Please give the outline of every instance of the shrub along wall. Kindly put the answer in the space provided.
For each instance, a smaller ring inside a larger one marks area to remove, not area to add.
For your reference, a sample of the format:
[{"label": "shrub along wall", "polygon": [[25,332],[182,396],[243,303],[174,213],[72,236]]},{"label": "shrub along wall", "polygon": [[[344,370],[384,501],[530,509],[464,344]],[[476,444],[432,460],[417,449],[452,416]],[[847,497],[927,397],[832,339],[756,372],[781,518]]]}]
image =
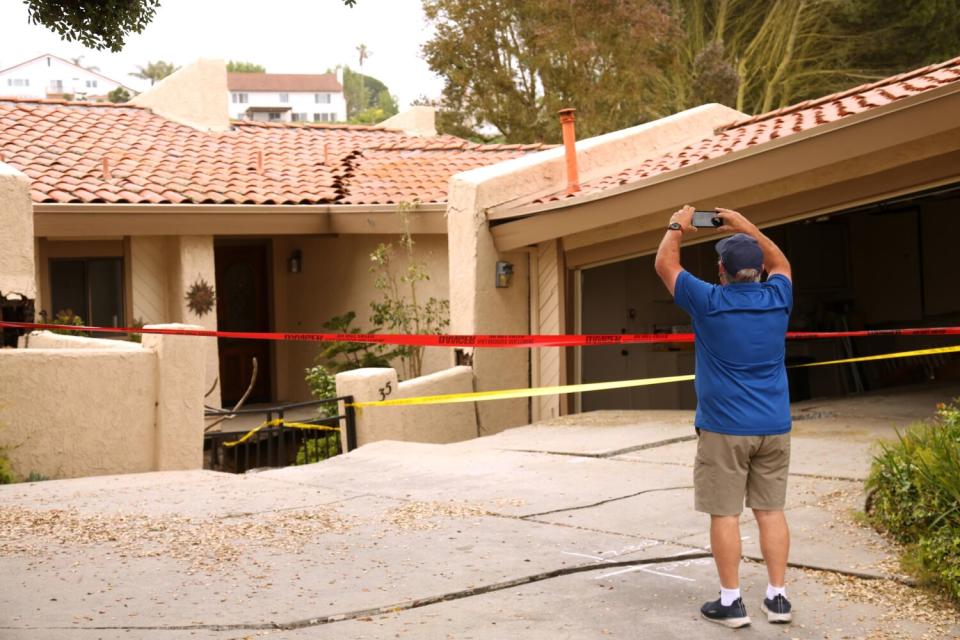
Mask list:
[{"label": "shrub along wall", "polygon": [[913,427],[900,437],[899,442],[885,446],[874,462],[867,483],[868,489],[873,491],[870,507],[871,518],[876,526],[907,546],[904,565],[926,582],[941,587],[955,600],[960,602],[960,406],[956,402],[949,405],[939,405],[934,421]]}]

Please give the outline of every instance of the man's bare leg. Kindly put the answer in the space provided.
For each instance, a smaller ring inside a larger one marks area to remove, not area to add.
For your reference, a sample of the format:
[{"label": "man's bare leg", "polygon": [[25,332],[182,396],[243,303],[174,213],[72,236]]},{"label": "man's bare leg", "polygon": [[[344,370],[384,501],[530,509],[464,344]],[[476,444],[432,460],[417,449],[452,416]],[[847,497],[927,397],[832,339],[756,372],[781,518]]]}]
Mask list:
[{"label": "man's bare leg", "polygon": [[769,584],[775,587],[783,587],[785,583],[785,577],[789,553],[790,538],[788,525],[783,511],[766,511],[754,508],[753,512],[759,527],[761,551],[767,567]]},{"label": "man's bare leg", "polygon": [[738,516],[711,516],[710,534],[712,551],[717,568],[722,589],[739,589],[739,565],[741,557],[741,542]]}]

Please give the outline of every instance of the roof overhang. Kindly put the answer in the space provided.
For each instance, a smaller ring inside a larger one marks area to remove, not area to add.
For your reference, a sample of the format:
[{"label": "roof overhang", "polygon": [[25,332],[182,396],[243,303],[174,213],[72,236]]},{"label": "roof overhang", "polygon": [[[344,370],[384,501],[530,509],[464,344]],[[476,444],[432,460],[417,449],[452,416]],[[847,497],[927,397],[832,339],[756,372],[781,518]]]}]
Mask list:
[{"label": "roof overhang", "polygon": [[[637,255],[655,246],[670,213],[686,202],[703,207],[724,205],[742,209],[756,221],[770,223],[804,218],[845,204],[955,181],[960,173],[960,119],[960,83],[954,83],[776,140],[646,179],[576,198],[518,208],[495,207],[487,211],[495,244],[501,252],[563,237],[570,267],[616,253]],[[605,245],[604,251],[591,250],[594,245]]]},{"label": "roof overhang", "polygon": [[[389,234],[402,233],[404,228],[396,205],[222,205],[150,204],[82,204],[34,203],[34,236],[40,237],[82,238],[104,236],[148,235],[255,235],[259,236],[333,234]],[[420,204],[407,212],[410,230],[413,234],[446,234],[445,203]]]}]

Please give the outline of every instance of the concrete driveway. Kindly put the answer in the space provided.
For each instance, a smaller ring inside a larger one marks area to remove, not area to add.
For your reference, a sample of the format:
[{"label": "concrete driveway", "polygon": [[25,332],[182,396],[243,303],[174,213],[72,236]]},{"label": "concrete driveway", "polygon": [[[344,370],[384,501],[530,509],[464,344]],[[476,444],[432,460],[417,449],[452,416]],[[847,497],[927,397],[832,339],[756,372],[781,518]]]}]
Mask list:
[{"label": "concrete driveway", "polygon": [[931,415],[935,404],[960,394],[960,388],[927,385],[884,394],[797,404],[788,512],[794,543],[788,589],[797,611],[792,627],[768,625],[758,608],[766,582],[752,517],[743,515],[745,600],[754,625],[735,633],[700,620],[697,611],[702,601],[715,598],[718,586],[708,548],[708,519],[692,510],[692,414],[688,412],[603,412],[569,417],[452,445],[379,442],[323,463],[236,476],[205,471],[156,473],[0,486],[0,639],[189,638],[727,638],[731,633],[758,638],[942,638],[960,635],[958,615],[898,580],[894,548],[856,519],[863,502],[862,482],[877,440],[894,436],[894,429]]}]

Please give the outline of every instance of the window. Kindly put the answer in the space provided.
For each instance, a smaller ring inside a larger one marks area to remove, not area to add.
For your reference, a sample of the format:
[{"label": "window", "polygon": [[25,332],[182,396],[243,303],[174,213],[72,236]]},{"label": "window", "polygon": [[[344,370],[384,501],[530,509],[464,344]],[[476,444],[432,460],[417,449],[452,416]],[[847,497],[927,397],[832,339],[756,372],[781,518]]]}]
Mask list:
[{"label": "window", "polygon": [[292,113],[291,116],[293,122],[307,122],[309,113]]},{"label": "window", "polygon": [[29,79],[21,78],[8,78],[8,83],[7,81],[8,86],[21,87],[29,87]]},{"label": "window", "polygon": [[327,122],[335,122],[337,119],[337,114],[335,113],[328,113],[326,114],[327,118]]},{"label": "window", "polygon": [[244,104],[248,103],[248,93],[232,93],[232,102],[236,104]]},{"label": "window", "polygon": [[123,305],[122,258],[116,257],[102,258],[74,259],[50,259],[49,264],[52,316],[69,309],[82,318],[85,324],[97,326],[119,327],[124,326]]},{"label": "window", "polygon": [[86,80],[85,86],[88,88],[97,88],[98,81],[96,80]]},{"label": "window", "polygon": [[331,103],[331,93],[315,93],[315,103],[322,104],[327,104]]},{"label": "window", "polygon": [[320,121],[321,119],[321,115],[322,114],[314,112],[316,113],[313,113],[313,121],[316,122]]},{"label": "window", "polygon": [[279,96],[279,101],[282,103],[288,103],[289,101],[289,94],[287,93],[280,93]]},{"label": "window", "polygon": [[278,112],[270,112],[269,111],[268,116],[269,121],[277,121],[281,120],[281,114]]},{"label": "window", "polygon": [[57,93],[61,93],[63,90],[63,80],[51,80],[50,91]]}]

